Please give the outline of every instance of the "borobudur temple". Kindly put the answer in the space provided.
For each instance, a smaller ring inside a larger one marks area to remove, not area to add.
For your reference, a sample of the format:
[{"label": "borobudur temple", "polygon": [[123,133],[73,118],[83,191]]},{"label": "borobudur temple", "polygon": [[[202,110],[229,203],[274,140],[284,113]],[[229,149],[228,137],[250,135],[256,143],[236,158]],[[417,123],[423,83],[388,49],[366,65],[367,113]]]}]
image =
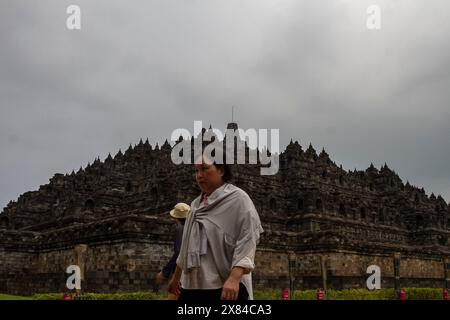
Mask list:
[{"label": "borobudur temple", "polygon": [[[367,266],[376,265],[381,269],[382,287],[406,286],[417,287],[443,287],[449,272],[450,246],[450,207],[441,196],[427,195],[424,190],[406,183],[386,164],[379,169],[372,165],[364,171],[347,171],[333,162],[324,149],[319,153],[310,145],[305,151],[298,142],[291,142],[279,156],[279,173],[271,176],[262,176],[257,165],[235,165],[233,183],[245,190],[253,200],[262,220],[264,231],[256,254],[256,268],[253,275],[254,287],[258,289],[293,287],[300,289],[323,287],[341,289],[366,287]],[[75,263],[82,269],[82,291],[91,292],[146,291],[154,288],[154,277],[173,252],[174,225],[167,212],[178,202],[190,203],[201,192],[196,184],[193,165],[174,165],[170,158],[172,147],[167,141],[161,146],[153,146],[141,140],[137,145],[102,161],[98,158],[86,167],[70,174],[56,174],[36,191],[26,192],[15,201],[10,202],[0,215],[0,292],[25,295],[42,292],[64,292],[67,278],[66,268]]]}]

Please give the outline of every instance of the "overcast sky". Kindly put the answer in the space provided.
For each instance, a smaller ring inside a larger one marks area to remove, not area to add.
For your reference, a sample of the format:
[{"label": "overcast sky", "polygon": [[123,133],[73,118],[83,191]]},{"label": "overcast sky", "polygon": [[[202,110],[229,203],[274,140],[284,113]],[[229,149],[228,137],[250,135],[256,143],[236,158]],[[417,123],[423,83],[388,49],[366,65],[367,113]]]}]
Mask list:
[{"label": "overcast sky", "polygon": [[[450,43],[450,2],[446,0],[369,0],[307,0],[158,0],[153,1],[71,0],[0,0],[0,209],[26,191],[35,190],[57,172],[66,173],[106,156],[148,137],[151,143],[162,143],[176,127],[192,130],[194,119],[222,130],[231,119],[231,105],[236,106],[236,120],[242,128],[279,128],[282,151],[291,138],[298,140],[305,149],[311,141],[318,152],[324,147],[335,162],[347,169],[366,169],[372,161],[378,169],[385,162],[404,180],[450,200]],[[66,28],[66,9],[71,3],[81,6],[81,30],[71,31]],[[377,3],[381,9],[381,30],[368,30],[366,8]]]}]

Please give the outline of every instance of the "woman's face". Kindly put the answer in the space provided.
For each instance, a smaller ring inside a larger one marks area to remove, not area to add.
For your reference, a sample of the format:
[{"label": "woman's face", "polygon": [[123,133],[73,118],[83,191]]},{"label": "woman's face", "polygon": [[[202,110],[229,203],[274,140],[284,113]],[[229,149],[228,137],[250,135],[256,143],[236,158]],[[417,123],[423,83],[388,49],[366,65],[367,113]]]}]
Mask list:
[{"label": "woman's face", "polygon": [[195,168],[196,180],[202,192],[208,195],[218,188],[224,184],[223,177],[224,173],[222,169],[220,169],[213,164],[209,164],[204,162],[200,164],[195,164]]}]

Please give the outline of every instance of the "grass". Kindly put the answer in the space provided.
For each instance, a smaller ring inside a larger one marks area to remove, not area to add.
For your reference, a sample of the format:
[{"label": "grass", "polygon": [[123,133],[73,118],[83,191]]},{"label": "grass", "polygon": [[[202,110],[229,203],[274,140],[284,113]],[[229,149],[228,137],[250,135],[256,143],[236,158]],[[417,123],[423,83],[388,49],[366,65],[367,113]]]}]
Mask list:
[{"label": "grass", "polygon": [[33,298],[31,297],[18,296],[6,294],[0,294],[0,300],[33,300]]},{"label": "grass", "polygon": [[[326,294],[326,300],[396,300],[396,295],[393,289],[384,289],[372,291],[364,289],[353,289],[349,290],[329,290]],[[130,293],[120,292],[111,294],[91,293],[85,293],[82,298],[84,300],[167,300],[167,294],[157,294],[150,292],[132,292]],[[406,296],[406,300],[442,300],[442,289],[436,288],[405,288]],[[62,300],[64,294],[60,293],[48,293],[44,294],[36,294],[31,297],[27,297],[4,294],[0,294],[0,300]],[[281,290],[254,290],[254,300],[281,300]],[[293,293],[292,300],[316,300],[316,290],[297,290]]]}]

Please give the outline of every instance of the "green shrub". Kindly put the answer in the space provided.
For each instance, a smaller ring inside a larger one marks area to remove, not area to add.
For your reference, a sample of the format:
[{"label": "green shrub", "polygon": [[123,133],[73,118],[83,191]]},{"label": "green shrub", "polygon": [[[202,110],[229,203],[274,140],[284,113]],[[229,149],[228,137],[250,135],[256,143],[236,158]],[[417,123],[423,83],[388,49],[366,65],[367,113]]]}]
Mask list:
[{"label": "green shrub", "polygon": [[63,296],[63,294],[61,293],[47,293],[45,294],[36,294],[31,297],[35,300],[62,300]]},{"label": "green shrub", "polygon": [[406,298],[409,300],[441,300],[443,295],[443,289],[437,288],[406,288],[405,290],[406,294]]},{"label": "green shrub", "polygon": [[[326,292],[325,300],[396,300],[396,295],[394,289],[383,289],[370,291],[366,289],[330,290]],[[126,293],[120,292],[111,294],[93,293],[86,293],[79,299],[84,300],[163,300],[167,299],[167,295],[163,294],[156,294],[152,292],[138,292]],[[442,299],[443,288],[405,288],[406,296],[406,300],[438,300]],[[267,290],[254,290],[254,300],[281,300],[282,290],[271,289]],[[316,300],[316,290],[295,290],[290,298],[293,300]],[[36,300],[63,300],[63,293],[48,293],[46,294],[35,294],[32,298]]]},{"label": "green shrub", "polygon": [[150,292],[136,292],[132,293],[122,293],[108,294],[88,293],[83,296],[87,300],[161,300],[166,298],[166,296],[160,295]]},{"label": "green shrub", "polygon": [[[72,294],[72,299],[87,300],[159,300],[166,299],[166,295],[159,295],[152,292],[133,292],[131,293],[114,293],[110,294],[96,293],[85,293],[81,296],[78,297]],[[63,300],[63,293],[49,293],[47,294],[35,294],[33,297],[34,300]]]},{"label": "green shrub", "polygon": [[[394,289],[385,289],[375,290],[359,289],[337,290],[330,290],[332,289],[326,291],[325,299],[328,300],[397,300],[397,295]],[[443,288],[405,288],[406,296],[406,300],[438,300],[442,299]],[[278,290],[264,290],[266,291],[256,290],[254,293],[254,300],[281,300],[281,295],[282,289]],[[290,298],[293,300],[316,300],[316,290],[295,290]]]},{"label": "green shrub", "polygon": [[350,289],[348,290],[328,290],[326,294],[326,299],[331,300],[391,300],[396,298],[395,294],[394,289],[367,290],[368,289]]},{"label": "green shrub", "polygon": [[280,300],[281,298],[281,290],[278,290],[271,289],[267,290],[254,290],[253,294],[255,300]]},{"label": "green shrub", "polygon": [[292,297],[295,300],[315,300],[316,298],[316,290],[295,290]]}]

